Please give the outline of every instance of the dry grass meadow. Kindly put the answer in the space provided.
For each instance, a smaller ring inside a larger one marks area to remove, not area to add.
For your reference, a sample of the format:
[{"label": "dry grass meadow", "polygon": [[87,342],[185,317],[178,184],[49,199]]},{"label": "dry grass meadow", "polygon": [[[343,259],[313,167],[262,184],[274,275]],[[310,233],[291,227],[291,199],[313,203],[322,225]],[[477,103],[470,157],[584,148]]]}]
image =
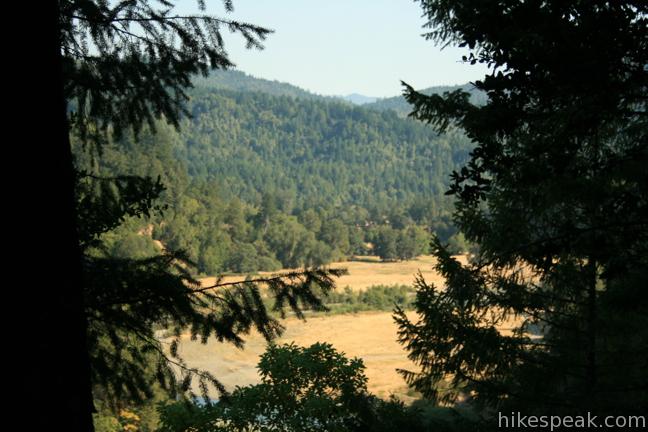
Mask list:
[{"label": "dry grass meadow", "polygon": [[[401,376],[396,372],[396,368],[417,369],[408,359],[401,345],[396,342],[397,330],[390,312],[365,312],[356,314],[334,315],[309,316],[305,322],[292,317],[282,321],[287,330],[277,343],[294,343],[305,346],[318,342],[328,342],[349,357],[361,357],[365,363],[369,390],[380,397],[386,398],[393,394],[404,400],[409,400],[407,387]],[[211,341],[204,345],[187,337],[183,338],[179,351],[190,366],[213,372],[229,389],[259,382],[256,367],[259,357],[265,351],[266,343],[258,334],[252,333],[246,339],[245,349],[241,350],[231,345]],[[441,286],[443,279],[433,270],[434,260],[433,256],[422,256],[414,260],[390,263],[382,263],[370,257],[361,257],[362,260],[330,264],[332,268],[345,267],[350,273],[338,279],[337,290],[348,286],[355,290],[363,290],[372,285],[412,284],[419,270],[426,280]],[[214,284],[215,278],[206,278],[200,281],[205,285]],[[229,276],[226,281],[238,280],[236,276]]]},{"label": "dry grass meadow", "polygon": [[[433,270],[435,259],[432,255],[423,255],[412,260],[396,262],[381,262],[377,257],[369,256],[356,257],[357,259],[352,261],[331,263],[328,267],[333,268],[346,268],[349,274],[339,278],[337,282],[337,288],[341,289],[347,286],[354,290],[363,290],[373,285],[412,285],[416,274],[420,271],[428,283],[443,284],[443,278]],[[245,279],[240,276],[228,276],[223,279],[224,283]],[[201,279],[201,283],[206,286],[215,283],[215,277]],[[259,272],[258,276],[270,276],[276,272]],[[461,262],[466,263],[466,256],[455,256]]]},{"label": "dry grass meadow", "polygon": [[[343,352],[349,357],[361,357],[365,363],[369,390],[378,396],[386,398],[392,393],[406,400],[407,387],[401,377],[396,373],[396,368],[415,369],[414,365],[406,358],[406,353],[396,341],[396,327],[389,312],[363,312],[365,313],[309,317],[305,322],[291,317],[284,321],[287,330],[277,343],[293,342],[301,346],[307,346],[317,342],[329,342],[339,351]],[[204,345],[197,341],[190,341],[188,337],[183,338],[179,351],[189,365],[212,372],[230,391],[237,386],[243,386],[259,382],[256,365],[260,355],[264,352],[266,345],[264,339],[257,334],[252,334],[246,338],[246,346],[242,351],[231,345],[212,341]]]}]

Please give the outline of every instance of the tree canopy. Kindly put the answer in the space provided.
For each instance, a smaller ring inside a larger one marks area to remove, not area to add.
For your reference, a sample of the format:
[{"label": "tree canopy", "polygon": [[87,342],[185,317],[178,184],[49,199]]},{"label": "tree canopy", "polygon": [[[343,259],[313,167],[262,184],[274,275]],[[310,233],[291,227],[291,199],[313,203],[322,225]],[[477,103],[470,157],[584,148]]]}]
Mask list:
[{"label": "tree canopy", "polygon": [[[630,412],[648,403],[645,384],[648,341],[646,330],[648,259],[648,118],[645,113],[648,99],[648,8],[643,1],[453,1],[421,1],[431,39],[468,48],[465,62],[486,64],[491,72],[473,85],[489,97],[485,106],[471,105],[468,94],[460,90],[440,95],[423,95],[406,85],[405,96],[413,106],[412,116],[429,123],[441,132],[452,125],[460,126],[476,144],[467,165],[453,174],[449,193],[456,197],[455,223],[468,240],[479,245],[476,260],[464,266],[452,258],[440,241],[434,244],[439,270],[447,279],[445,290],[419,279],[416,307],[424,319],[414,324],[401,311],[395,316],[400,327],[400,339],[423,370],[419,373],[404,372],[407,380],[430,397],[453,401],[459,394],[468,394],[484,406],[502,408],[524,407],[525,412],[566,412],[577,409],[601,412]],[[450,377],[454,387],[440,394],[438,382]],[[512,332],[500,332],[501,327],[512,327]]]},{"label": "tree canopy", "polygon": [[182,403],[171,404],[162,409],[161,432],[182,432],[189,429],[197,431],[238,431],[261,430],[306,432],[323,430],[345,432],[370,430],[380,432],[408,430],[413,431],[427,430],[419,410],[410,408],[395,400],[384,401],[367,392],[364,362],[358,358],[350,359],[327,343],[316,343],[305,348],[291,344],[269,346],[259,360],[258,367],[261,380],[259,384],[236,388],[228,401],[198,405],[189,405]]}]

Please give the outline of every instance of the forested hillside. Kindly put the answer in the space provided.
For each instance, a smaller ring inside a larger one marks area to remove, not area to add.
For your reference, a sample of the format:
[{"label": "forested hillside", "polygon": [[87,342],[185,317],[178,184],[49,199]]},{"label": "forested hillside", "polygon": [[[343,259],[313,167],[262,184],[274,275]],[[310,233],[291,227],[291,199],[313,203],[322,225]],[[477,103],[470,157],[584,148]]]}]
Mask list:
[{"label": "forested hillside", "polygon": [[[314,96],[290,85],[255,79],[239,73],[204,79],[192,92],[188,107],[191,117],[184,120],[180,132],[165,124],[157,124],[157,135],[144,131],[137,146],[129,136],[107,146],[95,174],[106,175],[131,174],[159,176],[166,187],[165,201],[169,209],[149,221],[131,220],[107,240],[116,255],[138,254],[144,256],[155,251],[152,239],[159,240],[169,248],[187,250],[202,273],[243,272],[322,264],[372,252],[388,260],[405,259],[427,252],[430,232],[435,232],[447,241],[454,232],[450,224],[451,201],[444,195],[451,171],[467,161],[471,143],[461,134],[454,131],[440,137],[420,122],[402,118],[392,111],[376,111]],[[79,165],[87,168],[92,164],[80,154]]]},{"label": "forested hillside", "polygon": [[220,70],[211,74],[207,77],[199,76],[195,76],[192,81],[194,85],[197,89],[213,89],[265,93],[276,96],[291,96],[304,99],[315,100],[344,101],[344,99],[340,97],[317,95],[292,84],[271,80],[264,79],[251,76],[239,70]]}]

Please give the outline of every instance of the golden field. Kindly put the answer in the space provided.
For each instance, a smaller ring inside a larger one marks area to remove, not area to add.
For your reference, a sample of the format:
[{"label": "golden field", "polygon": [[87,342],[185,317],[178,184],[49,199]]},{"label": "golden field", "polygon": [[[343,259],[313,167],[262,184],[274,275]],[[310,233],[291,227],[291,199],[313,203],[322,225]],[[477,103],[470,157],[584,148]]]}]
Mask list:
[{"label": "golden field", "polygon": [[[286,331],[277,343],[293,343],[302,346],[307,346],[317,342],[329,342],[339,351],[343,352],[349,357],[361,357],[365,363],[369,390],[378,396],[386,398],[393,393],[402,398],[408,390],[401,376],[396,373],[396,368],[415,369],[414,365],[407,359],[405,351],[396,341],[396,328],[390,312],[365,312],[365,313],[309,317],[305,322],[291,317],[283,321]],[[197,341],[190,341],[187,336],[182,339],[179,352],[190,366],[212,372],[230,390],[237,386],[243,386],[259,382],[256,365],[260,355],[264,352],[266,345],[265,341],[260,335],[253,333],[246,338],[246,346],[242,351],[231,345],[212,341],[204,345]]]},{"label": "golden field", "polygon": [[[397,368],[416,370],[415,365],[409,361],[401,345],[396,342],[397,328],[390,312],[365,312],[355,314],[310,316],[305,322],[291,316],[282,322],[287,329],[277,343],[295,343],[301,346],[307,346],[316,342],[328,342],[349,357],[361,357],[365,365],[369,391],[386,399],[391,393],[405,400],[409,399],[405,382],[397,372]],[[246,337],[246,346],[242,351],[231,345],[210,340],[205,346],[198,341],[191,341],[187,335],[182,340],[179,351],[189,366],[212,372],[229,389],[259,382],[256,367],[259,357],[265,351],[266,343],[260,335],[253,333]],[[330,264],[331,268],[346,268],[350,273],[338,279],[337,290],[348,286],[354,290],[363,290],[373,285],[413,284],[416,273],[420,271],[427,281],[442,286],[443,278],[433,270],[434,260],[433,256],[422,256],[409,261],[382,263],[371,257],[361,257],[362,260]],[[205,287],[214,284],[216,278],[205,278],[200,281]],[[228,283],[242,278],[236,276],[228,276],[223,280]],[[261,277],[272,273],[260,273]],[[460,260],[465,263],[463,255]]]}]

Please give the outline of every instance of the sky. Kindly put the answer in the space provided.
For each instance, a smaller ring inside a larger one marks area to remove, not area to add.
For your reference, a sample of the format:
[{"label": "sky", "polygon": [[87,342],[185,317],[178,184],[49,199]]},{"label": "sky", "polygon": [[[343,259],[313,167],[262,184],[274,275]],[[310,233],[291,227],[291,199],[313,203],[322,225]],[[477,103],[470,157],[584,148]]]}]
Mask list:
[{"label": "sky", "polygon": [[[238,69],[256,77],[291,83],[314,93],[325,95],[344,95],[355,93],[376,97],[396,96],[402,93],[401,79],[416,88],[424,88],[429,86],[462,84],[482,78],[486,72],[485,66],[461,63],[461,56],[467,52],[454,46],[443,49],[421,35],[427,30],[421,26],[425,23],[420,5],[412,0],[234,0],[234,12],[227,15],[218,0],[207,1],[206,13],[252,23],[275,30],[265,42],[265,50],[246,50],[243,38],[224,32],[226,50]],[[187,11],[191,2],[183,0],[178,11]]]}]

